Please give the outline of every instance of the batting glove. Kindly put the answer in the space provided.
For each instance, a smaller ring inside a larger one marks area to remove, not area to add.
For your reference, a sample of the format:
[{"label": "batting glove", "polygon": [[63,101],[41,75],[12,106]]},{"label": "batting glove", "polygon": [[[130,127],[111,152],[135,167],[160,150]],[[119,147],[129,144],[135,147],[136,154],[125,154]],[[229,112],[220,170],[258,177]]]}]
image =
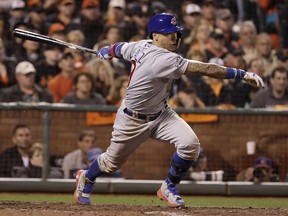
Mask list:
[{"label": "batting glove", "polygon": [[103,47],[103,48],[99,50],[98,56],[101,58],[99,59],[110,60],[113,58],[111,54],[110,53],[110,46],[107,46]]},{"label": "batting glove", "polygon": [[263,87],[264,89],[265,85],[263,79],[258,75],[254,73],[250,72],[246,72],[243,78],[243,80],[244,80],[250,84],[257,87]]}]

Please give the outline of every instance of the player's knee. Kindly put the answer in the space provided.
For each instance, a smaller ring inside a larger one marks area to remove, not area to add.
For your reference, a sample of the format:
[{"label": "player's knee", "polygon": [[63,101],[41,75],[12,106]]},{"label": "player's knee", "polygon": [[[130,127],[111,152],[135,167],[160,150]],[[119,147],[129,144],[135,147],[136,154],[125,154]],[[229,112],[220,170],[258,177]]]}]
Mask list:
[{"label": "player's knee", "polygon": [[177,154],[182,158],[188,160],[197,160],[198,157],[200,152],[200,143],[198,139],[193,139],[189,141],[186,141],[186,143],[179,145],[177,149]]},{"label": "player's knee", "polygon": [[99,165],[100,170],[106,173],[112,173],[118,170],[119,168],[120,167],[115,164],[114,164],[108,160],[107,159],[105,152],[104,154],[101,154],[98,159]]}]

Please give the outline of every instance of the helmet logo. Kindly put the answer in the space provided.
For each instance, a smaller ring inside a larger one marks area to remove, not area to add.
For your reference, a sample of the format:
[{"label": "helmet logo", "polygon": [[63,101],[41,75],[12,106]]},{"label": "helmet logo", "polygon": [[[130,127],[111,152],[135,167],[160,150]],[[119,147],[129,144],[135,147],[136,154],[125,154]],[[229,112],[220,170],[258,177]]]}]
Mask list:
[{"label": "helmet logo", "polygon": [[176,26],[177,24],[176,18],[174,17],[172,17],[171,22],[171,24]]}]

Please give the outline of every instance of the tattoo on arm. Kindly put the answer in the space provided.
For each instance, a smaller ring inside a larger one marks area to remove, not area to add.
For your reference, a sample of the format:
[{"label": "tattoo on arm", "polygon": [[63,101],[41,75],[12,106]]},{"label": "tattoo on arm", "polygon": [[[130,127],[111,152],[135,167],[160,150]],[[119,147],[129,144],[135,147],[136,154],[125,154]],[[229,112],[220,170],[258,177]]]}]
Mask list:
[{"label": "tattoo on arm", "polygon": [[223,79],[225,78],[227,72],[226,71],[226,67],[215,64],[198,62],[196,61],[189,61],[188,68],[187,66],[186,74],[195,74],[202,75],[214,78]]}]

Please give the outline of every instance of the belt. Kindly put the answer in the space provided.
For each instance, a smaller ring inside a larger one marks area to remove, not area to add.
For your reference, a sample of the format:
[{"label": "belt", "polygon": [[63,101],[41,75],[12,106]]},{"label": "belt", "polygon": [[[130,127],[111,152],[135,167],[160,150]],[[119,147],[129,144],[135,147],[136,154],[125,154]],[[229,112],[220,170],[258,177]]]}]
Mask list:
[{"label": "belt", "polygon": [[153,121],[160,115],[162,111],[159,111],[159,112],[155,114],[147,115],[135,112],[132,111],[127,108],[126,108],[122,111],[124,111],[124,113],[132,117],[148,121]]}]

